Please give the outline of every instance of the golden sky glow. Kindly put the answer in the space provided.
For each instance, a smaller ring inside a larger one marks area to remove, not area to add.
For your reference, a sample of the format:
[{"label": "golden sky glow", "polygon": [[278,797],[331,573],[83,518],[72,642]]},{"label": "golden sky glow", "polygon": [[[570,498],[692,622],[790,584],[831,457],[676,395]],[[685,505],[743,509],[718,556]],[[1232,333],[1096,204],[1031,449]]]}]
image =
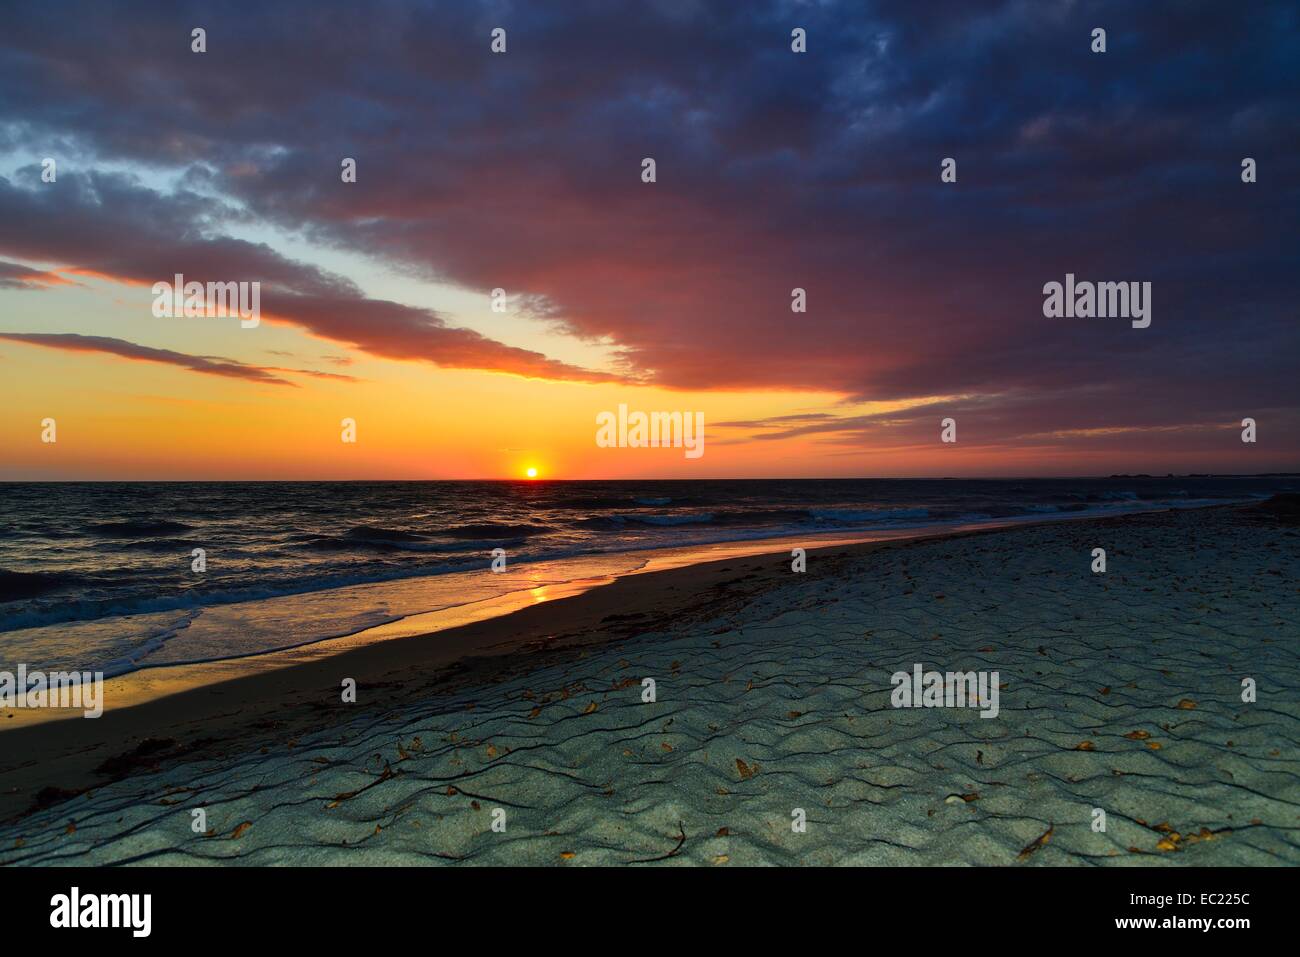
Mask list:
[{"label": "golden sky glow", "polygon": [[[1300,468],[1300,408],[1294,383],[1294,176],[1284,99],[1296,34],[1287,18],[1202,16],[1170,46],[1160,16],[1133,14],[1124,35],[1151,55],[1142,70],[1111,71],[1068,38],[1088,33],[1068,4],[1005,4],[994,31],[973,11],[936,31],[916,4],[847,17],[837,4],[797,4],[812,45],[783,50],[790,4],[638,4],[635,30],[613,4],[584,5],[580,16],[510,4],[520,46],[505,57],[488,49],[473,5],[367,11],[367,29],[342,28],[328,15],[300,22],[264,10],[211,11],[215,58],[195,56],[175,15],[129,17],[90,3],[49,30],[41,12],[13,17],[0,48],[0,88],[11,89],[0,157],[0,479],[336,479],[535,478],[940,477],[1289,472]],[[703,414],[706,450],[600,447],[595,418],[625,405],[634,412]],[[155,317],[153,286],[175,278],[206,284],[259,284],[261,320]],[[1083,284],[1122,282],[1145,290],[1143,316],[1054,316],[1042,294],[1077,275]],[[1009,43],[1020,67],[989,97],[991,66],[1006,62]],[[265,82],[265,50],[283,51],[282,82]],[[47,418],[57,420],[58,443],[39,441]],[[1240,440],[1245,418],[1259,423],[1257,443]],[[1057,77],[1065,98],[1043,90],[1039,74]],[[957,421],[957,442],[939,441],[944,419]],[[356,421],[356,443],[339,441],[343,420]],[[423,36],[458,52],[432,57]]]},{"label": "golden sky glow", "polygon": [[[5,479],[441,479],[534,477],[560,479],[1060,474],[1059,453],[1067,437],[1041,436],[1021,449],[982,442],[977,427],[968,426],[956,446],[937,443],[939,411],[933,413],[935,436],[907,434],[863,448],[860,437],[820,431],[772,440],[775,426],[724,426],[797,416],[850,416],[906,410],[912,403],[839,405],[843,397],[829,393],[689,392],[615,384],[568,383],[377,358],[270,321],[248,331],[227,319],[156,319],[148,313],[148,290],[82,277],[79,285],[44,293],[0,291],[6,329],[54,328],[115,337],[192,355],[221,357],[264,368],[310,370],[349,379],[282,373],[289,386],[214,376],[156,362],[0,340],[8,415],[0,423]],[[706,424],[705,455],[692,461],[679,449],[597,448],[595,415],[622,403],[646,411],[704,411]],[[530,346],[589,364],[598,356],[589,345],[574,344],[512,315],[502,324],[529,331]],[[1100,450],[1094,458],[1076,445],[1071,449],[1074,473],[1104,472],[1110,464]],[[56,419],[58,442],[42,444],[40,422]],[[357,420],[357,443],[340,439],[343,418]],[[487,328],[492,320],[485,308],[472,319]],[[451,299],[462,305],[478,300],[456,291]],[[1199,457],[1189,452],[1186,467],[1195,468]]]}]

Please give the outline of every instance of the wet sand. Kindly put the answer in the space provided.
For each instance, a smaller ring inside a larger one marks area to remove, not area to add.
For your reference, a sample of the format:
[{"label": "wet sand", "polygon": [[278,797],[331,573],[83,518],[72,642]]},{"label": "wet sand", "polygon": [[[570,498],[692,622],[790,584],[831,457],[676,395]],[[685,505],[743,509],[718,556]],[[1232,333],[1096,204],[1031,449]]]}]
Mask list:
[{"label": "wet sand", "polygon": [[[211,685],[212,671],[137,678],[142,703],[87,720],[49,722],[0,732],[1,860],[7,863],[565,863],[1300,864],[1300,665],[1300,531],[1254,509],[1222,508],[1030,526],[905,542],[833,546],[809,553],[806,574],[791,572],[789,550],[648,572],[437,633],[360,642],[349,650],[295,649],[277,664],[223,663],[236,678]],[[999,717],[984,720],[976,709],[890,707],[890,674],[929,668],[997,670],[1001,684]],[[1090,551],[1100,544],[1109,554],[1106,574],[1092,574]],[[341,678],[357,679],[358,703],[340,702]],[[1258,701],[1242,702],[1242,678],[1258,682]],[[195,808],[206,813],[206,833],[191,829]],[[656,701],[643,701],[644,679],[655,680]],[[1106,811],[1106,830],[1094,830],[1095,809]]]}]

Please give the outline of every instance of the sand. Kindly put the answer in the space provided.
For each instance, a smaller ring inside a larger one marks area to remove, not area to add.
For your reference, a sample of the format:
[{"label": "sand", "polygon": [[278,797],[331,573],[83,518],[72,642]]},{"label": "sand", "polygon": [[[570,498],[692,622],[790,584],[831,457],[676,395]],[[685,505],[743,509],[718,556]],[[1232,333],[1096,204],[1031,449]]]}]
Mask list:
[{"label": "sand", "polygon": [[[1220,508],[1024,527],[974,535],[810,552],[806,574],[791,572],[789,551],[625,578],[592,591],[444,633],[434,642],[403,639],[175,695],[90,722],[57,722],[0,733],[11,806],[29,805],[40,782],[91,789],[0,825],[0,862],[12,864],[693,864],[1300,865],[1300,530],[1252,510]],[[920,662],[926,669],[998,671],[1001,687],[996,719],[971,708],[894,709],[889,676]],[[360,680],[358,705],[339,702],[338,676]],[[1091,573],[1091,549],[1107,548],[1107,573]],[[1257,701],[1242,701],[1242,678],[1257,682]],[[656,701],[642,701],[645,678],[655,679]],[[193,832],[194,809],[204,810],[206,833]]]}]

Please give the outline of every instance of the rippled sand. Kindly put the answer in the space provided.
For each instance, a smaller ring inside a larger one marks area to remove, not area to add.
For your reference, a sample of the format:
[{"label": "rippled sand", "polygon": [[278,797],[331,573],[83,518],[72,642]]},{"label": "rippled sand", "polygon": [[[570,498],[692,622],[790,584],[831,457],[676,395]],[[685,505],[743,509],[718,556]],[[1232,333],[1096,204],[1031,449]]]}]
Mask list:
[{"label": "rippled sand", "polygon": [[[810,557],[807,574],[789,573],[788,554],[733,562],[735,576],[701,614],[543,668],[216,760],[175,763],[110,784],[0,828],[0,860],[6,863],[209,863],[750,864],[1223,865],[1300,864],[1300,531],[1239,510],[1220,509],[1034,527]],[[1002,685],[997,719],[982,719],[976,709],[894,709],[889,675],[919,662],[929,669],[998,671]],[[1108,573],[1092,574],[1090,551],[1107,549]],[[1242,702],[1242,678],[1256,680],[1258,701]],[[194,808],[204,808],[209,834],[192,832]],[[642,702],[644,678],[656,682],[656,702]],[[791,827],[797,808],[807,816],[803,833]],[[1106,813],[1105,832],[1092,829],[1097,808]],[[492,831],[495,809],[504,810],[504,831]]]}]

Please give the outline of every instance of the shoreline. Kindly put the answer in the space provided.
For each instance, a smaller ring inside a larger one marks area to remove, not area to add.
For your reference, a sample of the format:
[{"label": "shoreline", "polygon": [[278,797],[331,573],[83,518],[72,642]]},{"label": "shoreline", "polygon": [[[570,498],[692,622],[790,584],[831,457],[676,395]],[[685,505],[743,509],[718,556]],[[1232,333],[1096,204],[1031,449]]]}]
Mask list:
[{"label": "shoreline", "polygon": [[[0,791],[0,824],[115,779],[116,774],[257,738],[269,719],[292,728],[304,727],[338,699],[338,675],[354,678],[359,686],[405,684],[413,671],[430,679],[418,692],[404,686],[402,697],[447,690],[440,685],[491,680],[499,674],[523,672],[580,649],[619,640],[646,618],[698,612],[729,596],[711,594],[733,570],[728,562],[747,561],[748,577],[764,574],[766,583],[789,574],[790,552],[767,547],[789,539],[719,543],[679,551],[759,549],[693,561],[668,549],[657,550],[660,567],[645,567],[603,582],[573,582],[575,591],[458,623],[448,614],[443,628],[382,637],[406,619],[350,635],[245,657],[190,664],[149,667],[105,680],[120,702],[93,720],[51,709],[6,709],[0,715],[0,743],[22,753],[51,755],[43,762],[0,763],[0,779],[19,782]],[[1055,519],[934,531],[907,529],[876,539],[828,542],[807,550],[810,566],[837,548],[859,554],[886,546],[994,533],[1046,523],[1085,522],[1089,519]],[[459,607],[413,617],[423,619],[463,610]],[[487,603],[519,598],[515,591]],[[95,771],[106,764],[114,770],[106,776]],[[1121,521],[1135,513],[1097,520]],[[626,612],[630,606],[654,611]],[[165,748],[150,743],[171,741]]]},{"label": "shoreline", "polygon": [[[281,768],[301,742],[352,739],[358,726],[381,729],[375,742],[408,736],[409,714],[460,716],[472,722],[531,720],[526,699],[504,711],[495,697],[534,679],[565,684],[538,702],[565,700],[584,683],[562,675],[619,657],[625,640],[645,654],[675,654],[667,646],[685,641],[717,647],[727,633],[749,634],[765,620],[757,609],[773,603],[808,624],[839,612],[847,598],[861,591],[860,577],[898,579],[882,593],[901,609],[924,608],[947,633],[959,590],[984,591],[978,583],[998,571],[985,554],[1023,554],[1041,559],[1045,542],[1143,539],[1154,534],[1197,539],[1204,527],[1234,528],[1247,522],[1250,507],[1215,506],[1190,514],[1177,510],[1028,523],[809,550],[807,573],[792,576],[788,549],[625,576],[577,595],[454,627],[437,635],[395,638],[294,665],[191,689],[129,708],[109,712],[89,725],[66,720],[15,728],[0,735],[8,753],[39,757],[6,762],[0,819],[21,835],[24,822],[81,817],[100,791],[155,790],[188,768],[234,764]],[[921,639],[922,622],[908,625],[868,600],[866,625],[897,635],[887,646]],[[981,571],[975,583],[906,572],[910,562],[944,570],[956,560],[966,555]],[[360,703],[339,706],[339,676],[356,678]],[[1079,582],[1085,593],[1115,587],[1085,574]],[[1012,638],[971,639],[983,652]],[[717,685],[716,678],[699,690],[707,702]],[[820,688],[839,673],[833,669],[813,683]],[[817,647],[819,627],[803,638]],[[1180,630],[1187,624],[1176,616],[1166,624]],[[935,595],[912,596],[921,586]],[[557,727],[573,727],[574,714]],[[798,596],[795,608],[783,596]],[[546,705],[548,716],[562,706]],[[508,715],[522,705],[520,718]]]},{"label": "shoreline", "polygon": [[[1116,497],[1108,505],[1009,504],[1014,514],[981,511],[978,502],[964,502],[971,511],[955,517],[929,514],[936,504],[881,510],[896,517],[844,525],[846,512],[809,507],[796,511],[826,519],[829,528],[785,524],[736,530],[706,524],[665,522],[676,527],[667,539],[645,518],[646,536],[615,543],[594,540],[553,549],[511,551],[505,574],[483,575],[488,565],[486,553],[458,551],[456,557],[357,573],[338,567],[307,577],[263,583],[255,568],[239,579],[219,576],[210,587],[181,593],[151,592],[111,600],[100,595],[83,608],[77,600],[12,614],[0,629],[0,661],[23,662],[30,668],[99,673],[111,678],[148,668],[200,664],[259,655],[341,638],[418,615],[474,604],[538,585],[633,572],[637,561],[658,566],[662,555],[684,554],[693,563],[701,552],[754,551],[770,543],[774,550],[786,542],[854,541],[1049,520],[1084,520],[1172,508],[1249,504],[1255,496],[1191,496],[1183,488],[1147,502],[1130,490],[1092,494]],[[375,529],[380,542],[388,531]]]},{"label": "shoreline", "polygon": [[[104,710],[135,706],[169,694],[335,655],[375,642],[432,635],[470,623],[511,614],[533,604],[576,596],[619,579],[727,559],[771,555],[791,547],[806,547],[809,552],[839,546],[931,538],[1053,523],[1117,519],[1163,511],[1246,507],[1250,501],[1170,507],[1139,507],[1120,512],[1052,513],[975,521],[920,524],[897,527],[760,536],[533,559],[517,562],[500,578],[506,590],[488,589],[482,598],[473,595],[428,609],[408,612],[345,633],[307,638],[298,642],[211,657],[152,660],[152,656],[130,670],[107,674],[103,681]],[[243,624],[238,611],[247,606],[310,601],[326,597],[345,598],[358,591],[382,593],[371,601],[386,604],[384,591],[463,584],[472,592],[488,579],[482,569],[449,571],[335,586],[272,597],[198,607],[196,611],[209,613],[204,628],[238,629]],[[52,721],[77,720],[78,716],[55,709],[4,708],[0,710],[0,737],[8,730]],[[102,623],[111,619],[74,620],[45,628],[71,628]],[[28,669],[95,671],[67,666],[36,666],[28,663]]]},{"label": "shoreline", "polygon": [[[366,683],[390,685],[413,670],[429,675],[431,689],[458,671],[487,680],[495,671],[512,672],[539,666],[552,655],[621,638],[628,623],[651,613],[619,615],[625,607],[655,605],[654,615],[669,616],[709,604],[709,593],[732,568],[721,563],[746,560],[749,575],[764,574],[769,582],[789,574],[791,539],[765,539],[648,550],[654,563],[604,581],[566,581],[577,588],[541,601],[521,601],[521,591],[413,617],[427,625],[439,617],[441,627],[404,632],[405,618],[349,635],[247,656],[189,664],[152,666],[104,680],[104,714],[93,720],[55,709],[5,709],[0,714],[0,743],[23,753],[51,755],[43,762],[0,763],[0,779],[18,782],[0,790],[0,824],[91,789],[125,771],[231,744],[256,733],[270,719],[297,727],[338,699],[339,674]],[[808,549],[811,574],[815,560],[838,548],[857,554],[885,546],[997,533],[1049,524],[1119,522],[1162,509],[1099,517],[1055,516],[1021,522],[883,532],[830,541]],[[508,608],[482,608],[485,614],[456,620],[473,606],[514,605]],[[114,771],[106,776],[95,771],[106,762]],[[728,554],[700,558],[719,549]],[[1242,507],[1216,504],[1205,509]],[[149,743],[171,741],[166,748]]]}]

